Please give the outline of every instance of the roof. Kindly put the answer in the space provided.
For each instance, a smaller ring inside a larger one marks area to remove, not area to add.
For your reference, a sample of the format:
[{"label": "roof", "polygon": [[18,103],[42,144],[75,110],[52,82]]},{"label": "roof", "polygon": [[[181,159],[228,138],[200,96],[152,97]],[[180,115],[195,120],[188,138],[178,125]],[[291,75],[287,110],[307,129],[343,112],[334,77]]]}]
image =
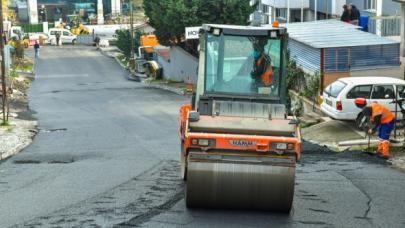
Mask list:
[{"label": "roof", "polygon": [[205,31],[210,31],[215,28],[217,28],[221,29],[224,34],[247,35],[245,36],[268,36],[270,31],[279,30],[281,34],[285,31],[284,27],[261,26],[248,26],[234,25],[214,24],[203,24],[202,29],[207,30]]},{"label": "roof", "polygon": [[399,44],[399,42],[384,38],[371,33],[361,31],[359,26],[355,26],[338,20],[333,19],[331,20],[322,20],[309,22],[295,23],[283,24],[280,26],[286,27],[289,34],[290,38],[315,48],[329,48],[342,47],[365,46],[377,45],[394,44]]},{"label": "roof", "polygon": [[387,77],[372,76],[369,76],[365,77],[346,77],[338,79],[347,83],[353,84],[357,84],[360,85],[365,84],[369,85],[370,84],[405,84],[405,81],[397,78]]}]

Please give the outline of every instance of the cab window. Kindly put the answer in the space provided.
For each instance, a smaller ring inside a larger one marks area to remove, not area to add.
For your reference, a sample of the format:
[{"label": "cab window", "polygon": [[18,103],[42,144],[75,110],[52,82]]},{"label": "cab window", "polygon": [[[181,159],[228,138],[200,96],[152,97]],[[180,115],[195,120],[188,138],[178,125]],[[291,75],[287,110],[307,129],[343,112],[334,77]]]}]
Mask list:
[{"label": "cab window", "polygon": [[56,35],[56,31],[51,31],[50,34],[52,35]]},{"label": "cab window", "polygon": [[359,85],[361,86],[356,86],[349,91],[347,95],[347,99],[351,99],[362,98],[368,99],[370,98],[372,86],[370,85]]},{"label": "cab window", "polygon": [[70,36],[70,33],[65,31],[63,31],[63,36]]},{"label": "cab window", "polygon": [[394,99],[395,95],[393,85],[374,85],[373,88],[371,99]]}]

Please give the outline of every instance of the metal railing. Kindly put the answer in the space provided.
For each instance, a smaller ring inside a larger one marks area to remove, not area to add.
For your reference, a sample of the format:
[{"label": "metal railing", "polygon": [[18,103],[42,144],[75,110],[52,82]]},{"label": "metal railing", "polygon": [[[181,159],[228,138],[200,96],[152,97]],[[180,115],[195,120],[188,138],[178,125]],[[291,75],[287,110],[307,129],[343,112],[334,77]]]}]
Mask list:
[{"label": "metal railing", "polygon": [[368,31],[371,33],[377,34],[377,21],[381,19],[381,36],[399,36],[401,31],[400,27],[401,23],[401,17],[399,16],[387,16],[383,17],[371,17],[369,20],[368,27]]}]

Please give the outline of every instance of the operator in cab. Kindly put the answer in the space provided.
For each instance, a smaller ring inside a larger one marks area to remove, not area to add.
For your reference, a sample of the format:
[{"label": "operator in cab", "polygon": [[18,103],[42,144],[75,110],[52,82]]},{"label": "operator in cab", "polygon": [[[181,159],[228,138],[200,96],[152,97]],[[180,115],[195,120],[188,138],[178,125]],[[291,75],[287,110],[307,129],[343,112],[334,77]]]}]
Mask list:
[{"label": "operator in cab", "polygon": [[272,62],[270,56],[266,53],[265,52],[265,47],[267,43],[267,38],[262,38],[264,39],[258,39],[254,41],[253,42],[253,49],[254,49],[253,53],[254,61],[252,70],[251,75],[255,83],[254,83],[256,88],[264,87],[268,87],[272,84],[273,80],[273,71]]},{"label": "operator in cab", "polygon": [[367,106],[367,101],[363,98],[357,98],[355,101],[356,106],[363,109],[363,114],[367,117],[369,117],[374,126],[368,130],[368,134],[373,135],[378,128],[378,136],[380,140],[377,150],[377,155],[387,159],[390,157],[389,146],[390,142],[389,140],[392,129],[393,130],[395,123],[395,117],[393,113],[383,105],[376,102],[372,102],[370,106]]}]

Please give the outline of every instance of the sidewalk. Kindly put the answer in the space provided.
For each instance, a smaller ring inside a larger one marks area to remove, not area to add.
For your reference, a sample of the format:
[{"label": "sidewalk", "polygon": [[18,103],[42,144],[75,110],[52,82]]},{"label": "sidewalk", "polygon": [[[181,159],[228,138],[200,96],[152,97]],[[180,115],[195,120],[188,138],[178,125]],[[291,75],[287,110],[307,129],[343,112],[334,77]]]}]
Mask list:
[{"label": "sidewalk", "polygon": [[[31,82],[34,78],[33,72],[21,72],[18,77],[13,79],[13,92],[10,101],[10,112],[8,124],[7,126],[0,126],[0,160],[6,159],[19,152],[31,143],[34,136],[35,136],[36,132],[37,121],[31,116],[32,114],[28,108],[28,100],[27,91]],[[27,56],[33,55],[33,51],[29,49],[26,52]]]}]

